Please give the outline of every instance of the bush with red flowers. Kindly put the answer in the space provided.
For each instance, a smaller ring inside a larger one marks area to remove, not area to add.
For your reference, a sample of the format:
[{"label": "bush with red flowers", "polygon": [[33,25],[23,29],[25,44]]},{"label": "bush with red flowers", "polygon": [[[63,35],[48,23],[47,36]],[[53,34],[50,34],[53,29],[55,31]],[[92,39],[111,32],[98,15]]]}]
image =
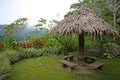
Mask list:
[{"label": "bush with red flowers", "polygon": [[21,42],[20,45],[21,48],[31,48],[33,46],[29,43],[25,42]]},{"label": "bush with red flowers", "polygon": [[30,41],[30,42],[34,48],[42,48],[46,42],[46,39],[44,38],[38,37],[34,37],[36,38],[32,38]]}]

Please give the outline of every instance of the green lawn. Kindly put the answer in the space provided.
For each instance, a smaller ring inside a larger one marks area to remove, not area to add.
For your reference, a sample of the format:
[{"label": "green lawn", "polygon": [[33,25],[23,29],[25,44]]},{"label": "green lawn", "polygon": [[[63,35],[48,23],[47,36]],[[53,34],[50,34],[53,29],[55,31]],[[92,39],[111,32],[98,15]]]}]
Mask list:
[{"label": "green lawn", "polygon": [[104,68],[103,66],[103,71],[100,73],[83,74],[76,74],[76,72],[70,72],[66,69],[64,69],[62,68],[60,63],[59,62],[60,58],[61,60],[61,56],[58,57],[54,56],[42,56],[44,57],[33,58],[22,60],[12,65],[11,80],[120,80],[120,58],[115,58],[111,60],[103,59],[99,61],[101,61],[105,63]]}]

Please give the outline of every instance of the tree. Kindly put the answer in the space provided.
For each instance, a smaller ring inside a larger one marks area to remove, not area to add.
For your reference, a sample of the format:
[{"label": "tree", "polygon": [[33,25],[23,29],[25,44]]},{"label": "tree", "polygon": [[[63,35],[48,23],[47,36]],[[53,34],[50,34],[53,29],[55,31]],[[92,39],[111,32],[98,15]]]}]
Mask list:
[{"label": "tree", "polygon": [[108,8],[106,4],[103,0],[84,0],[80,2],[79,0],[79,3],[75,3],[70,6],[71,9],[76,9],[81,7],[82,6],[86,6],[94,10],[98,16],[100,16],[102,11],[106,8]]},{"label": "tree", "polygon": [[106,2],[112,12],[113,16],[114,27],[116,24],[117,18],[119,18],[120,14],[120,0],[106,0]]},{"label": "tree", "polygon": [[27,24],[27,20],[29,19],[26,18],[20,18],[16,20],[12,23],[6,26],[4,30],[4,33],[15,33],[24,29]]},{"label": "tree", "polygon": [[48,32],[50,28],[51,29],[54,25],[55,26],[58,21],[54,19],[53,19],[50,21],[45,20],[47,19],[41,18],[38,20],[38,24],[34,25],[37,27],[38,27],[39,30],[42,30]]},{"label": "tree", "polygon": [[[15,35],[18,31],[22,31],[27,25],[27,20],[29,19],[25,18],[20,18],[16,20],[12,23],[8,25],[4,28],[4,42],[6,42],[6,40],[9,40],[9,37],[11,41],[11,35],[13,37],[14,36],[15,38]],[[15,40],[17,39],[13,39]]]}]

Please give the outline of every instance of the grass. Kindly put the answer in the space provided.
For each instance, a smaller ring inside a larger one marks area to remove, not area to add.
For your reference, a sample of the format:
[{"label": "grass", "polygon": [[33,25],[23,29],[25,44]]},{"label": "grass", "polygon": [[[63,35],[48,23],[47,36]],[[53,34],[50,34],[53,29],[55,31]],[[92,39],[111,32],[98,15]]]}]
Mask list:
[{"label": "grass", "polygon": [[54,56],[42,56],[44,57],[33,58],[22,60],[12,65],[11,80],[119,80],[120,78],[120,58],[116,58],[111,60],[105,59],[99,60],[105,63],[104,68],[103,66],[103,71],[99,73],[85,74],[76,74],[76,72],[70,72],[66,69],[64,69],[62,68],[60,63],[59,62],[60,58],[61,60],[61,56],[58,57]]}]

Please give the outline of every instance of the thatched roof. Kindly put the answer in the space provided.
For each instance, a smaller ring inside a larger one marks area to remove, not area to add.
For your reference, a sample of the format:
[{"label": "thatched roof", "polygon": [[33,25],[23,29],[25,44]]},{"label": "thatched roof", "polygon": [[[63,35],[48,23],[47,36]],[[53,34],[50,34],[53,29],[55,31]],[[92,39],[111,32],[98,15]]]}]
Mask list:
[{"label": "thatched roof", "polygon": [[72,13],[67,16],[69,17],[65,17],[62,21],[58,22],[58,23],[55,27],[54,26],[50,32],[50,34],[55,35],[59,34],[63,35],[67,35],[71,34],[69,35],[81,34],[83,32],[85,34],[91,35],[93,36],[97,36],[106,35],[111,36],[118,35],[118,31],[110,25],[107,23],[102,19],[95,15],[93,11],[86,7],[82,7],[78,9],[72,12],[70,12]]}]

